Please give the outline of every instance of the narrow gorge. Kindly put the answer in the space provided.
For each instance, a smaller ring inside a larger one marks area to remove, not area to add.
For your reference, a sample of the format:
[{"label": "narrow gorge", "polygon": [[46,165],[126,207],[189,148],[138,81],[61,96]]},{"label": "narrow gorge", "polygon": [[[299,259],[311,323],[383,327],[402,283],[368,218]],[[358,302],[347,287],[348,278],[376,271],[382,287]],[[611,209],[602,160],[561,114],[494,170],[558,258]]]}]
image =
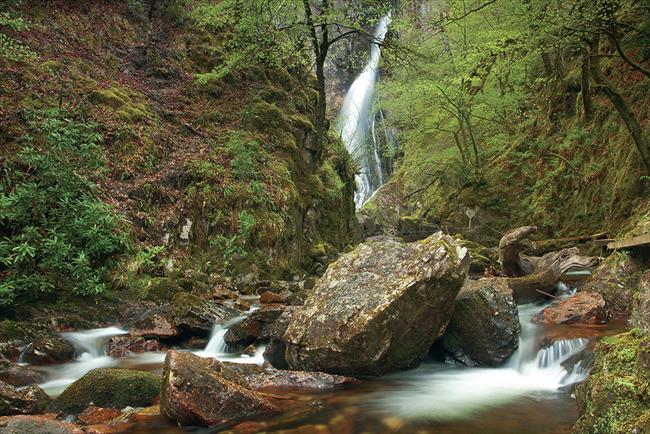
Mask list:
[{"label": "narrow gorge", "polygon": [[622,1],[391,0],[174,0],[0,1],[0,434],[274,433],[279,434],[650,434],[650,152],[648,134],[650,78],[650,8],[644,2]]}]

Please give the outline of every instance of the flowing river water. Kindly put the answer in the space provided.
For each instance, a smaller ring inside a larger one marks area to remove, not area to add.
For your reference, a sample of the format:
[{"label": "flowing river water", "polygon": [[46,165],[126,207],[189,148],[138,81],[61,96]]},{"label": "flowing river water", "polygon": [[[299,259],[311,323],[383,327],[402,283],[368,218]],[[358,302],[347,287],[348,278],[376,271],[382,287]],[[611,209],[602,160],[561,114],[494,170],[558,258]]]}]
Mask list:
[{"label": "flowing river water", "polygon": [[[518,349],[503,366],[495,368],[469,368],[429,360],[416,369],[379,378],[366,379],[360,386],[324,393],[297,393],[280,392],[293,402],[304,402],[301,406],[295,406],[280,415],[260,421],[268,432],[297,429],[294,433],[368,434],[373,433],[448,433],[453,434],[491,433],[498,434],[569,433],[577,417],[576,403],[571,396],[572,386],[586,378],[589,366],[591,341],[596,337],[616,332],[616,328],[596,328],[563,326],[545,327],[534,325],[531,320],[535,313],[544,308],[543,304],[519,305],[519,315],[522,328]],[[161,373],[165,353],[153,352],[132,355],[117,359],[105,354],[109,337],[127,333],[116,327],[63,334],[78,348],[79,356],[74,362],[38,368],[48,379],[41,386],[52,395],[58,394],[70,383],[92,369],[103,367],[119,367]],[[215,327],[206,348],[195,353],[204,357],[211,357],[232,362],[263,364],[262,347],[252,356],[229,352],[222,338],[228,327],[245,317],[241,316]],[[205,429],[176,427],[160,415],[133,418],[129,423],[126,433],[213,433],[227,431],[228,427]]]}]

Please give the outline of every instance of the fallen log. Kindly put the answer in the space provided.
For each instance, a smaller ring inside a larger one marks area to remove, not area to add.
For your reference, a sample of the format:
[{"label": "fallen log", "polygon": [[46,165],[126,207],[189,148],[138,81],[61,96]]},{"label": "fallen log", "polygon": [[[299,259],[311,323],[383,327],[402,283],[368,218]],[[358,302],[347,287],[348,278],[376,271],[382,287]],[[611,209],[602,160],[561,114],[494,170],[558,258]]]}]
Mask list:
[{"label": "fallen log", "polygon": [[503,268],[503,273],[507,278],[508,285],[513,291],[513,295],[517,303],[524,303],[533,301],[540,298],[543,293],[553,294],[562,275],[572,268],[584,269],[593,267],[597,263],[597,258],[580,256],[577,247],[570,248],[548,253],[540,257],[526,256],[521,253],[529,246],[525,238],[535,232],[537,227],[527,226],[510,231],[504,235],[499,244],[500,261]]},{"label": "fallen log", "polygon": [[527,275],[532,273],[531,264],[521,257],[521,253],[529,249],[531,246],[527,239],[529,236],[537,231],[537,227],[533,226],[527,226],[508,231],[501,239],[499,245],[499,261],[502,267],[504,276],[515,277]]}]

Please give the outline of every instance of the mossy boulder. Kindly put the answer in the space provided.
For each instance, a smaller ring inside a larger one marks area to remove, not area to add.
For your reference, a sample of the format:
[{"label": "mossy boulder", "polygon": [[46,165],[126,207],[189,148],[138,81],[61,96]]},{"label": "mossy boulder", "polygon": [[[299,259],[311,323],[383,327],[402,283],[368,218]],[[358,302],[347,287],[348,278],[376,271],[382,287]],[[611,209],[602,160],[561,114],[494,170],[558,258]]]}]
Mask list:
[{"label": "mossy boulder", "polygon": [[631,321],[635,326],[644,330],[648,334],[650,334],[650,270],[646,270],[646,271],[641,278],[634,302]]},{"label": "mossy boulder", "polygon": [[520,326],[517,307],[514,301],[512,291],[503,279],[495,278],[488,278],[474,281],[467,281],[456,298],[453,315],[445,333],[441,339],[441,344],[445,351],[455,359],[467,365],[485,365],[490,366],[502,364],[516,350],[520,333]]},{"label": "mossy boulder", "polygon": [[135,407],[143,407],[151,405],[159,394],[161,381],[160,377],[147,372],[133,370],[113,368],[102,368],[91,371],[72,384],[48,406],[48,411],[70,414],[78,414],[91,404],[102,407],[116,408]]},{"label": "mossy boulder", "polygon": [[645,434],[650,433],[650,338],[637,328],[630,332],[603,338],[596,348],[594,365],[589,379],[575,390],[580,409],[580,417],[575,427],[574,434],[621,434],[634,433]]},{"label": "mossy boulder", "polygon": [[608,313],[610,317],[626,317],[630,315],[641,274],[638,264],[628,255],[624,253],[615,253],[610,256],[594,270],[593,274],[582,286],[581,290],[588,292],[596,292],[602,294],[608,309]]}]

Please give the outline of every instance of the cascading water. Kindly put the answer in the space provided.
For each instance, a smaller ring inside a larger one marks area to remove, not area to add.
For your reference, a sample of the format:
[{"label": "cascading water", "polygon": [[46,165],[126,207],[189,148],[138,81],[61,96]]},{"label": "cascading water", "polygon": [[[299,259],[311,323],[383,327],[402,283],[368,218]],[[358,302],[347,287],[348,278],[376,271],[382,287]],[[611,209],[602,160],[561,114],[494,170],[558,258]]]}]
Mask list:
[{"label": "cascading water", "polygon": [[375,118],[372,108],[373,96],[378,75],[377,71],[381,54],[379,43],[383,42],[391,20],[390,16],[385,16],[380,21],[374,33],[374,40],[370,50],[370,55],[367,65],[353,83],[347,93],[340,112],[337,126],[339,134],[347,149],[359,167],[359,172],[355,177],[357,188],[354,199],[357,209],[365,203],[384,182],[383,172],[379,155],[378,143],[375,131]]},{"label": "cascading water", "polygon": [[580,360],[572,364],[567,363],[586,349],[588,339],[571,339],[559,340],[544,348],[538,348],[538,327],[532,323],[531,318],[544,307],[532,304],[519,306],[519,314],[522,327],[518,348],[507,364],[499,368],[464,368],[429,364],[412,371],[393,377],[402,387],[394,393],[373,397],[370,404],[383,413],[395,414],[405,418],[450,421],[470,418],[484,411],[501,406],[522,397],[542,398],[547,397],[552,398],[562,388],[584,380],[589,372]]},{"label": "cascading water", "polygon": [[[127,331],[114,327],[103,328],[62,334],[62,336],[73,344],[77,350],[78,356],[73,362],[38,368],[49,380],[39,385],[51,395],[56,395],[62,392],[67,386],[93,369],[113,367],[121,367],[137,369],[160,369],[165,357],[166,352],[149,352],[134,354],[118,359],[109,356],[105,350],[110,337],[127,334]],[[223,324],[214,326],[209,342],[204,349],[193,353],[203,357],[211,357],[236,363],[242,363],[263,365],[264,361],[263,354],[265,347],[260,345],[252,356],[229,352],[224,340],[225,335],[229,327],[242,320],[249,314],[256,310],[258,306],[254,305],[242,316],[235,317]]]}]

